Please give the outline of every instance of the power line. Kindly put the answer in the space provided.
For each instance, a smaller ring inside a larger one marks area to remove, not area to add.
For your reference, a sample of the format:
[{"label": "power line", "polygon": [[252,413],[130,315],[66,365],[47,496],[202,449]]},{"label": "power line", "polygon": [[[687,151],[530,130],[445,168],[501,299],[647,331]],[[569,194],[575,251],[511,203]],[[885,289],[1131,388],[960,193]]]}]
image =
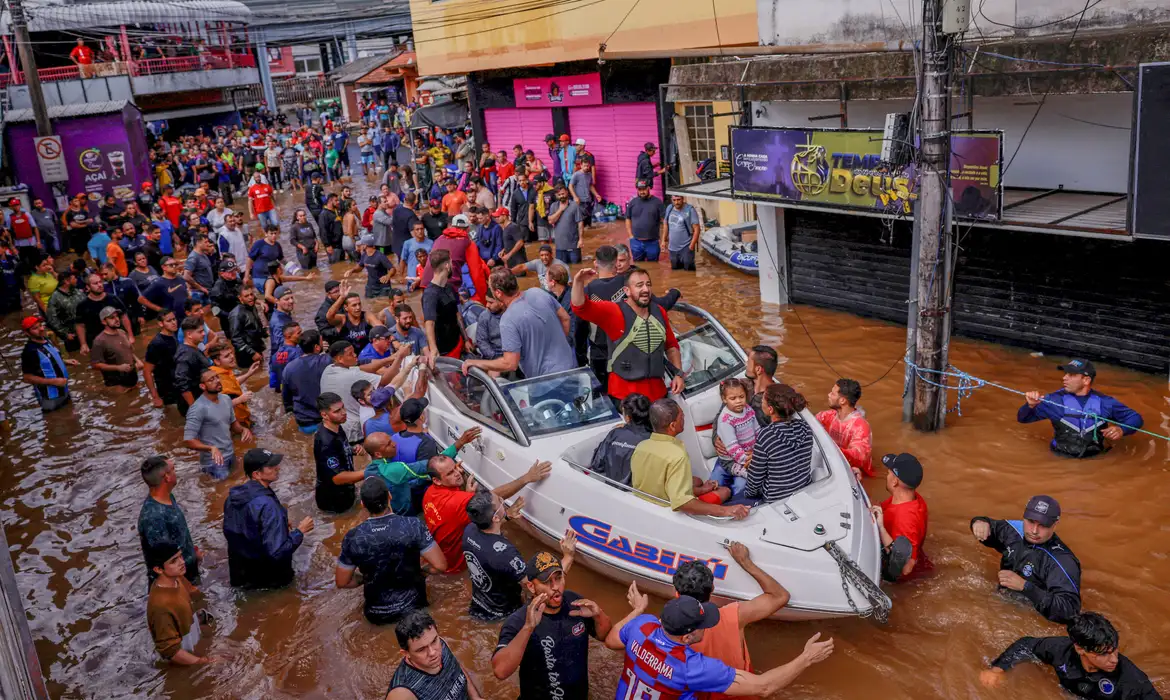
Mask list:
[{"label": "power line", "polygon": [[715,0],[711,0],[712,11],[714,24],[717,38],[717,46],[722,48],[722,43],[719,25],[719,22],[716,9]]},{"label": "power line", "polygon": [[641,0],[634,0],[630,8],[622,19],[614,29],[600,45],[604,48],[612,38],[640,3]]}]

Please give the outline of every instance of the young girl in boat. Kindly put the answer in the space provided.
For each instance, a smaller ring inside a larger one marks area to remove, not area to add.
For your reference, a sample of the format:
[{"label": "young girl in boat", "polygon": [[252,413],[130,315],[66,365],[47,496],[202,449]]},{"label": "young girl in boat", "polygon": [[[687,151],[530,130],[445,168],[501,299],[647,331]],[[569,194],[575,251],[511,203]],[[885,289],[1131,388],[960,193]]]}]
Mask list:
[{"label": "young girl in boat", "polygon": [[748,405],[747,387],[739,378],[724,380],[720,386],[720,396],[724,406],[719,414],[715,430],[717,436],[723,443],[728,456],[719,458],[712,470],[711,478],[717,485],[731,487],[733,499],[741,496],[747,484],[747,471],[759,426],[753,411]]}]

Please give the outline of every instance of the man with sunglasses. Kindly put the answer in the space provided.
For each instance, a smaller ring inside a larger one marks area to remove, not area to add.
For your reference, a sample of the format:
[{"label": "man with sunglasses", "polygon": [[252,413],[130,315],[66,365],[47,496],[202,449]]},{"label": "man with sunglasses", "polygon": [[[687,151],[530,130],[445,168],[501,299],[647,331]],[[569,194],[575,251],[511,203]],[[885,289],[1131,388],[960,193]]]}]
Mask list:
[{"label": "man with sunglasses", "polygon": [[186,303],[189,292],[187,282],[179,276],[182,269],[182,263],[171,257],[164,257],[162,261],[162,276],[154,280],[141,294],[138,299],[139,303],[144,307],[157,314],[167,310],[173,311],[179,323],[186,317]]}]

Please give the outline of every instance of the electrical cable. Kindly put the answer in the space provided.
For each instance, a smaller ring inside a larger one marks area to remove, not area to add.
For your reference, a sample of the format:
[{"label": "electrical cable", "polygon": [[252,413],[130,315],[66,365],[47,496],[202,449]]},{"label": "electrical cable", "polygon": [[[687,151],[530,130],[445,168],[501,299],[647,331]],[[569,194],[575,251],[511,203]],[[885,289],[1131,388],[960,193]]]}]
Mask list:
[{"label": "electrical cable", "polygon": [[718,47],[722,49],[722,43],[719,25],[719,22],[716,9],[715,0],[711,0],[712,11]]},{"label": "electrical cable", "polygon": [[606,46],[608,43],[636,8],[640,4],[641,0],[634,0],[630,8],[622,19],[614,29],[601,44],[602,47]]},{"label": "electrical cable", "polygon": [[[1021,136],[1016,148],[1008,162],[1001,170],[1000,177],[1002,181],[1021,149],[1030,131],[1037,119],[1054,87],[1053,83],[1050,79],[1048,86],[1028,124]],[[1095,2],[1098,4],[1104,0],[1086,0],[1086,4],[1081,12],[1065,50],[1066,57],[1071,50],[1072,45],[1081,26],[1085,15]]]}]

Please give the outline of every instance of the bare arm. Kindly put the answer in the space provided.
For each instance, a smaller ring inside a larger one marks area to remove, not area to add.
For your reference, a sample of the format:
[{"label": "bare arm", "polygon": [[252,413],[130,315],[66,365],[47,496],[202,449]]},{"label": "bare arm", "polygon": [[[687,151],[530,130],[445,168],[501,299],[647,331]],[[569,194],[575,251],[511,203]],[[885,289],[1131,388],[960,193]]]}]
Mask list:
[{"label": "bare arm", "polygon": [[491,360],[477,359],[473,359],[464,361],[464,369],[466,374],[466,370],[472,367],[477,367],[486,372],[508,372],[516,370],[519,366],[519,362],[520,356],[519,352],[505,352],[499,357]]},{"label": "bare arm", "polygon": [[570,318],[567,312],[559,306],[556,311],[564,332],[568,336],[570,325]]},{"label": "bare arm", "polygon": [[344,318],[338,316],[338,312],[344,303],[345,299],[345,292],[343,291],[326,312],[326,319],[328,323],[334,326],[341,326],[344,322]]},{"label": "bare arm", "polygon": [[511,482],[505,484],[493,490],[493,493],[498,496],[503,500],[507,500],[516,494],[528,484],[535,483],[544,479],[551,473],[551,463],[547,461],[537,461],[523,476]]},{"label": "bare arm", "polygon": [[348,568],[339,564],[335,570],[335,584],[339,589],[354,588],[358,587],[361,583],[356,575],[356,569],[352,568]]},{"label": "bare arm", "polygon": [[755,564],[751,558],[747,547],[737,542],[732,542],[730,546],[731,555],[740,566],[755,580],[762,590],[761,594],[750,600],[739,604],[739,616],[741,629],[752,623],[768,618],[784,606],[790,599],[790,593],[774,578]]},{"label": "bare arm", "polygon": [[768,696],[788,686],[807,668],[827,658],[833,652],[833,639],[819,643],[820,632],[807,641],[804,650],[797,658],[787,664],[777,667],[759,675],[737,670],[733,684],[724,692],[728,695],[735,696],[751,695]]}]

